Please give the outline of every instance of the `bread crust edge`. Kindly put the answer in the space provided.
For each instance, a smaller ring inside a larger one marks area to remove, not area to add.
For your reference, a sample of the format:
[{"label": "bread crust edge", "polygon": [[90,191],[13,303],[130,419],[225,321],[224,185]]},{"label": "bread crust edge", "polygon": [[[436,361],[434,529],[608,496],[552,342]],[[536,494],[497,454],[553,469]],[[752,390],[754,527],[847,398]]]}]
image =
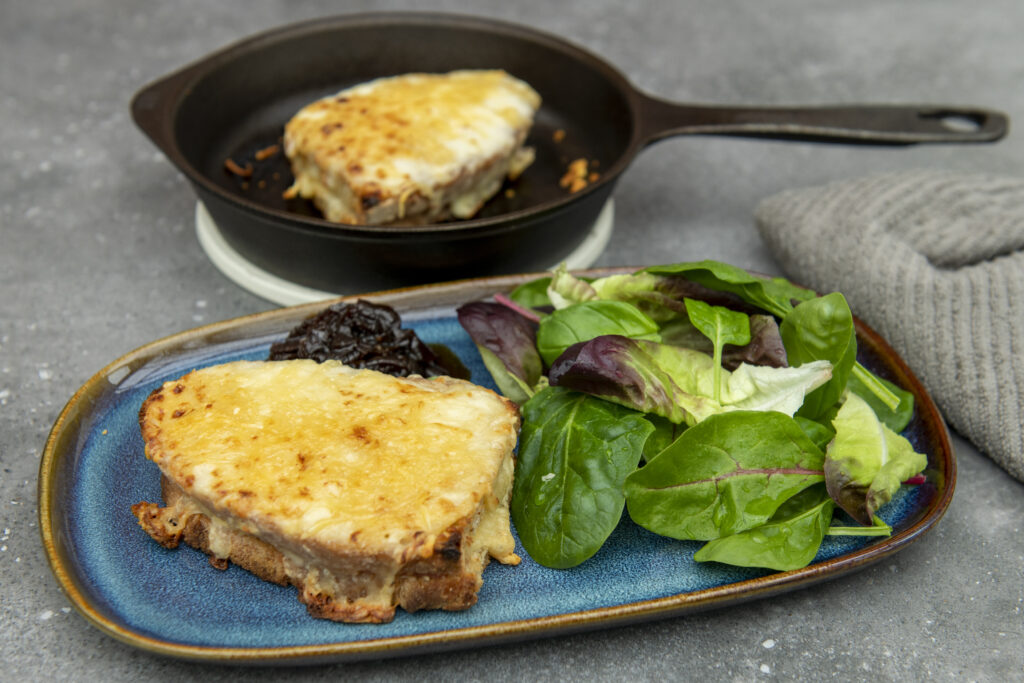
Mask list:
[{"label": "bread crust edge", "polygon": [[458,611],[467,609],[476,603],[478,592],[482,584],[482,572],[489,560],[487,553],[468,553],[468,535],[470,519],[462,519],[439,536],[429,557],[415,559],[402,564],[395,578],[391,605],[379,605],[310,590],[300,579],[288,573],[283,552],[254,535],[235,529],[227,529],[230,552],[222,558],[211,549],[210,537],[211,519],[203,513],[182,514],[179,504],[185,493],[163,474],[161,484],[165,505],[143,501],[132,506],[132,512],[148,535],[165,548],[176,549],[181,542],[208,555],[212,567],[225,571],[233,563],[265,581],[283,586],[293,585],[298,589],[298,598],[313,617],[348,623],[386,623],[392,620],[398,605],[408,612],[429,609]]}]

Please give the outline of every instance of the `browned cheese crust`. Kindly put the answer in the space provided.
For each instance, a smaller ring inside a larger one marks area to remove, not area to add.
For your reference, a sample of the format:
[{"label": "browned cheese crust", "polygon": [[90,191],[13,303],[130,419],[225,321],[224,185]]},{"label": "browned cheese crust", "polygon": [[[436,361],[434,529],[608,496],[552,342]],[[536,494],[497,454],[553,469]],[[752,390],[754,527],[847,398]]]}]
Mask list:
[{"label": "browned cheese crust", "polygon": [[[512,455],[519,418],[516,406],[489,391],[452,378],[394,378],[367,370],[357,371],[332,361],[320,365],[308,360],[261,363],[240,362],[194,372],[153,392],[139,411],[147,455],[161,467],[164,505],[144,501],[131,507],[142,528],[163,547],[175,548],[181,541],[209,555],[211,565],[224,570],[232,562],[269,582],[295,586],[312,616],[338,621],[378,623],[392,620],[397,605],[410,612],[422,609],[462,610],[474,605],[488,559],[517,564],[508,523]],[[392,430],[391,421],[405,428],[426,430],[427,437]],[[293,391],[301,392],[303,403],[290,404]],[[442,471],[445,456],[452,473]]]},{"label": "browned cheese crust", "polygon": [[444,74],[416,73],[374,80],[311,103],[298,112],[285,126],[284,145],[295,179],[285,196],[309,198],[331,222],[359,225],[415,225],[455,218],[470,218],[499,190],[505,178],[516,179],[533,160],[533,149],[523,146],[540,102],[539,95],[527,84],[500,70],[462,70]]}]

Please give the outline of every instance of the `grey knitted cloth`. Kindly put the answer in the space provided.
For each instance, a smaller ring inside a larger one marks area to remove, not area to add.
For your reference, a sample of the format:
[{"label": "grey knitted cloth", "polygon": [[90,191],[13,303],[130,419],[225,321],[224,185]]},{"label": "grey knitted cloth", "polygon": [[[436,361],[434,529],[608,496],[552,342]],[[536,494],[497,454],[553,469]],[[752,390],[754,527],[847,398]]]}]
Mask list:
[{"label": "grey knitted cloth", "polygon": [[759,231],[789,277],[820,292],[843,291],[855,313],[882,334],[919,376],[951,425],[1018,480],[1024,481],[1024,179],[927,171],[915,171],[880,175],[813,188],[787,191],[764,200],[755,213]]}]

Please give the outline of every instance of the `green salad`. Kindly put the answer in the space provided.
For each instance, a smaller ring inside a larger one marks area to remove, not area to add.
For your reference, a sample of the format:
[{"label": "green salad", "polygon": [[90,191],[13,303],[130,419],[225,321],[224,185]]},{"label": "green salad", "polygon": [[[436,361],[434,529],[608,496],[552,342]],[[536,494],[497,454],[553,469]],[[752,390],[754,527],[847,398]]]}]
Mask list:
[{"label": "green salad", "polygon": [[[865,370],[856,360],[857,346],[853,316],[840,292],[822,296],[780,278],[764,278],[722,262],[702,261],[646,268],[635,273],[583,280],[561,268],[504,296],[459,307],[458,320],[471,337],[501,392],[521,406],[523,420],[511,507],[513,521],[526,551],[539,563],[552,568],[570,568],[594,556],[620,521],[624,508],[637,524],[655,533],[677,539],[705,541],[694,559],[785,571],[806,566],[814,559],[825,535],[888,535],[892,531],[876,514],[905,482],[924,470],[927,460],[900,434],[913,416],[913,395]],[[832,519],[837,506],[849,516],[853,524]]]}]

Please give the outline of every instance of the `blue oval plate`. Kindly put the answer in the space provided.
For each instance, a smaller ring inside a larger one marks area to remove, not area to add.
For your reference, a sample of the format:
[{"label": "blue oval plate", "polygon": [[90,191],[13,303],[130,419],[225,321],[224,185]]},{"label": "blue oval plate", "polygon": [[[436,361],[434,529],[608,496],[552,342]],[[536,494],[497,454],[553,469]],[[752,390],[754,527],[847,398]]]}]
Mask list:
[{"label": "blue oval plate", "polygon": [[[915,394],[915,417],[905,433],[919,451],[928,454],[927,483],[903,489],[881,515],[895,529],[892,537],[880,539],[829,537],[810,567],[782,573],[693,562],[692,556],[701,544],[661,538],[631,523],[627,515],[599,553],[576,569],[551,570],[534,563],[519,545],[522,564],[514,567],[492,563],[486,570],[477,605],[464,612],[399,612],[392,623],[381,625],[342,624],[310,618],[292,589],[269,584],[234,566],[223,572],[210,567],[205,555],[184,546],[176,550],[163,550],[140,529],[129,508],[138,501],[159,499],[159,470],[145,458],[136,418],[141,402],[154,388],[195,368],[237,359],[264,359],[270,343],[330,302],[319,302],[236,319],[178,334],[142,347],[108,365],[78,390],[61,413],[47,441],[39,476],[40,531],[51,568],[77,610],[91,623],[112,637],[151,652],[199,661],[266,663],[324,662],[405,655],[567,633],[665,617],[771,595],[839,576],[887,557],[922,536],[940,520],[953,494],[956,468],[946,428],[935,405],[905,364],[877,334],[858,321],[859,360],[866,366]],[[477,279],[362,296],[394,306],[425,341],[448,345],[471,371],[473,381],[494,388],[474,346],[455,319],[455,306],[511,289],[537,274]],[[588,271],[595,276],[628,269]]]}]

